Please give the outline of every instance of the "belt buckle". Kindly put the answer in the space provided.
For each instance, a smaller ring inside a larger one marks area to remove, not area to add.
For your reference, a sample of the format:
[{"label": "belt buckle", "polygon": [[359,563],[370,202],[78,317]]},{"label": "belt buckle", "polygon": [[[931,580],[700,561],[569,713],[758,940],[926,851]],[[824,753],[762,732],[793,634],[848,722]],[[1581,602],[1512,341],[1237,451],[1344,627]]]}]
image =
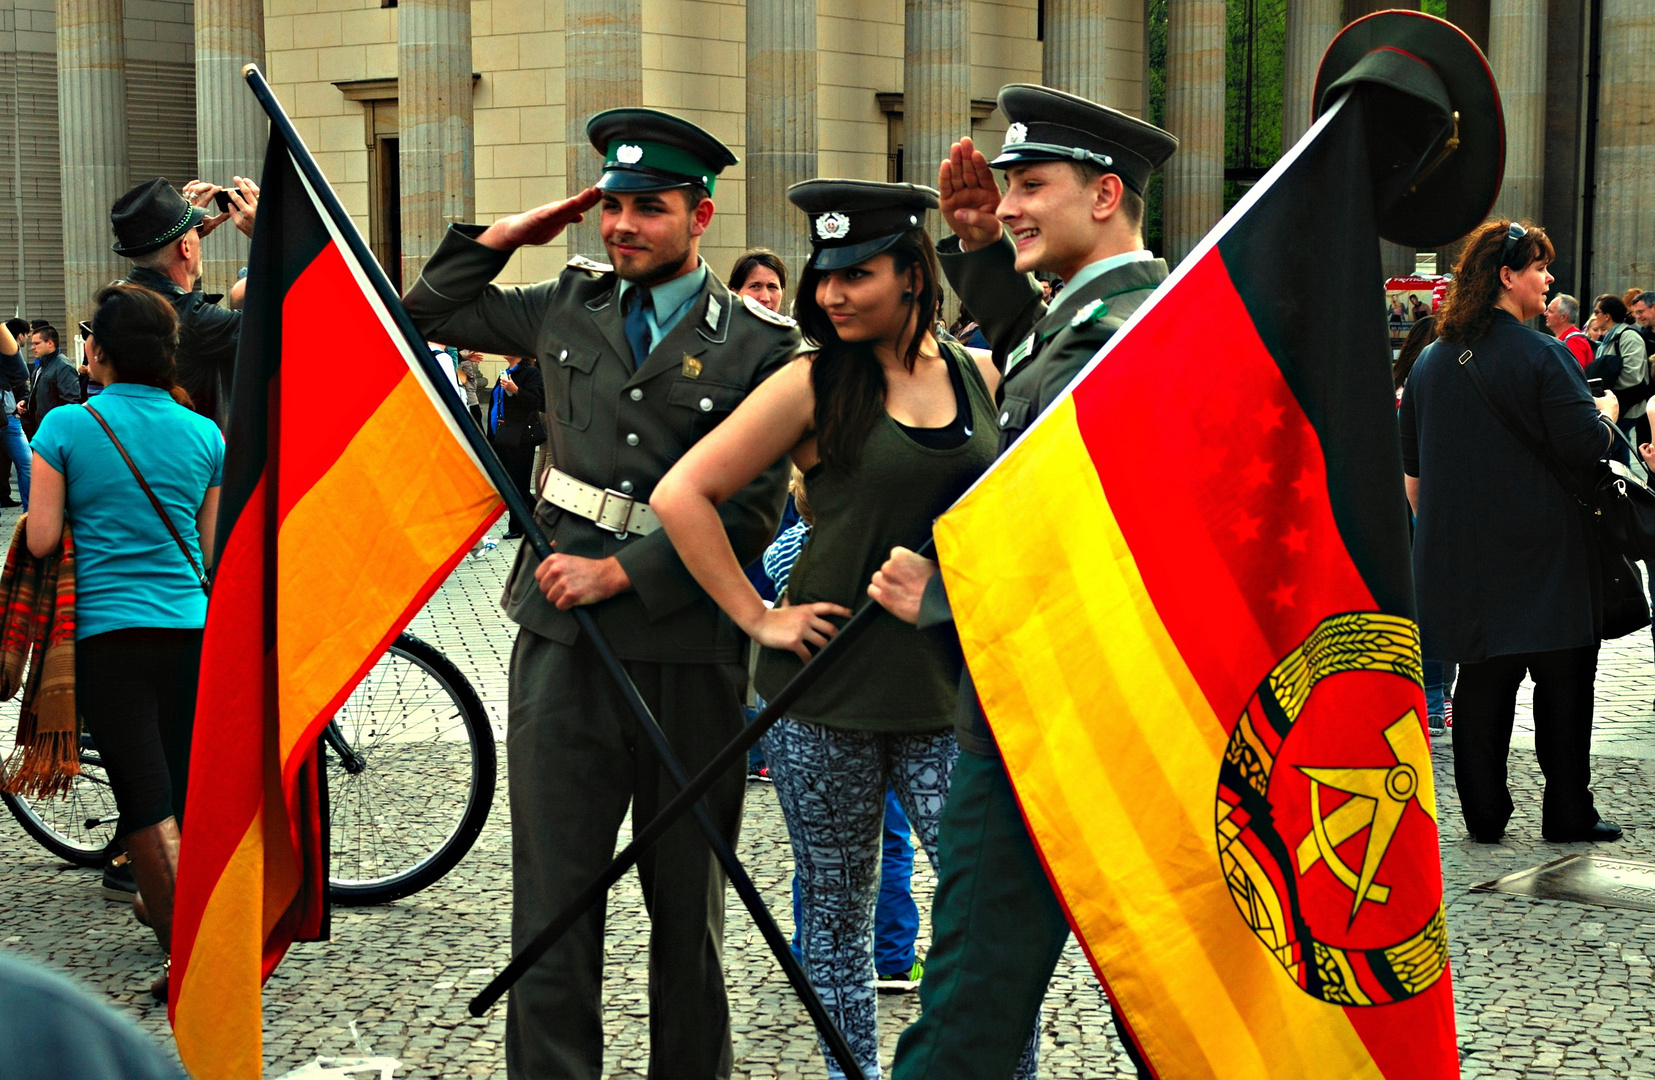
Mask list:
[{"label": "belt buckle", "polygon": [[[602,527],[609,529],[622,537],[627,534],[635,501],[633,497],[612,489],[605,488],[593,520]],[[606,516],[611,498],[626,505],[620,510],[618,523],[611,523]]]}]

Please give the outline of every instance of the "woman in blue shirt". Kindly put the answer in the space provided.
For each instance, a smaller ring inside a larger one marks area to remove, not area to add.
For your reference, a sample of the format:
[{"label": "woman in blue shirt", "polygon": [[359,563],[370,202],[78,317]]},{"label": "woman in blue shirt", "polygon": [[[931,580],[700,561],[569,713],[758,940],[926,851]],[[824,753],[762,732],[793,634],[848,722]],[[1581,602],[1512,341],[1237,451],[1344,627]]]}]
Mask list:
[{"label": "woman in blue shirt", "polygon": [[[76,695],[83,723],[99,750],[119,812],[117,839],[128,852],[141,896],[158,939],[170,951],[173,892],[207,602],[194,566],[207,567],[223,471],[224,443],[216,424],[188,408],[188,395],[176,385],[177,316],[164,298],[138,285],[111,285],[99,292],[89,352],[92,378],[106,387],[92,406],[55,409],[44,418],[33,442],[33,485],[26,533],[30,550],[41,557],[58,548],[66,521],[72,528],[76,552]],[[176,541],[91,409],[97,409],[160,502],[183,543]],[[150,989],[164,999],[165,974]]]}]

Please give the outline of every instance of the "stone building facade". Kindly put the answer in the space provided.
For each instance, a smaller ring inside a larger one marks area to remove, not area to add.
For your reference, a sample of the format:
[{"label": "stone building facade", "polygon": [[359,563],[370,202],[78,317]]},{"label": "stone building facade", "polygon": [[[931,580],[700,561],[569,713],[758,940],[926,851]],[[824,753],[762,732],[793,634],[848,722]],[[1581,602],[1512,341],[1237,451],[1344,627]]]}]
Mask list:
[{"label": "stone building facade", "polygon": [[[393,278],[413,275],[449,220],[490,220],[561,196],[594,177],[598,159],[581,137],[585,116],[602,108],[636,104],[673,110],[710,129],[743,159],[718,182],[716,216],[702,251],[719,274],[750,244],[772,246],[797,265],[805,250],[798,216],[781,196],[788,184],[815,174],[934,182],[936,160],[949,141],[970,130],[992,151],[1005,129],[993,95],[1005,81],[1047,82],[1143,116],[1149,103],[1148,19],[1166,18],[1165,123],[1184,141],[1164,180],[1162,210],[1167,257],[1185,254],[1223,210],[1226,0],[411,0],[229,0],[0,0],[0,137],[11,134],[14,155],[0,182],[0,305],[74,324],[97,284],[122,269],[108,252],[108,193],[139,177],[257,175],[265,131],[238,77],[242,62],[258,60],[318,161]],[[1484,47],[1505,93],[1509,146],[1507,185],[1498,210],[1544,222],[1559,242],[1558,286],[1583,295],[1655,283],[1655,216],[1641,208],[1655,190],[1655,12],[1647,0],[1432,0]],[[1283,140],[1304,131],[1317,59],[1338,28],[1384,0],[1287,0]],[[501,280],[526,283],[555,274],[570,253],[601,253],[590,221],[557,243],[517,254]],[[225,290],[246,251],[237,237],[208,240],[207,289]],[[1386,246],[1388,269],[1410,269],[1415,253]]]}]

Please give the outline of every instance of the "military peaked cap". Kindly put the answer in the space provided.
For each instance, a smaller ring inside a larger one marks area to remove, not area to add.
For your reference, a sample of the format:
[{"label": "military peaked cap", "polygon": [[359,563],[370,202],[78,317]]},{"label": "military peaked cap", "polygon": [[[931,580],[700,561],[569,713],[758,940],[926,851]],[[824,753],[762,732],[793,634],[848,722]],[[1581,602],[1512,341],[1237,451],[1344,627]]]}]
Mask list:
[{"label": "military peaked cap", "polygon": [[1086,162],[1120,177],[1127,187],[1142,197],[1151,172],[1165,162],[1177,148],[1178,140],[1167,131],[1127,114],[1062,91],[1032,84],[1010,84],[999,90],[998,105],[1010,122],[1000,155],[989,163],[996,169],[1038,162],[1064,160]]},{"label": "military peaked cap", "polygon": [[934,188],[908,183],[888,183],[847,179],[813,179],[792,185],[786,192],[788,199],[807,214],[813,253],[809,266],[824,271],[854,266],[891,247],[902,235],[924,226],[926,212],[939,206],[939,194]]},{"label": "military peaked cap", "polygon": [[699,185],[712,192],[720,171],[739,162],[735,155],[714,136],[693,123],[662,111],[640,108],[618,108],[596,114],[588,121],[586,131],[592,146],[605,156],[604,172],[595,187],[609,192],[645,192]]}]

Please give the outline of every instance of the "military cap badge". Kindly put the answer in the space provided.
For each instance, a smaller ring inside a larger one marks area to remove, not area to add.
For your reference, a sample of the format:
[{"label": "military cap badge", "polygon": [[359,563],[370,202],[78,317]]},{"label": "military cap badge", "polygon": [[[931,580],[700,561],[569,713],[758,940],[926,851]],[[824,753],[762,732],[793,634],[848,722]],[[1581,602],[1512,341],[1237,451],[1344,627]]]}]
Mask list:
[{"label": "military cap badge", "polygon": [[626,164],[636,164],[642,159],[643,151],[641,147],[635,145],[627,144],[619,147],[616,152],[616,159]]},{"label": "military cap badge", "polygon": [[1022,143],[1026,141],[1028,132],[1025,124],[1020,122],[1014,122],[1007,128],[1003,144],[1008,146]]},{"label": "military cap badge", "polygon": [[819,238],[826,240],[841,239],[849,233],[851,224],[847,215],[837,212],[828,212],[818,216],[816,220],[816,228]]}]

